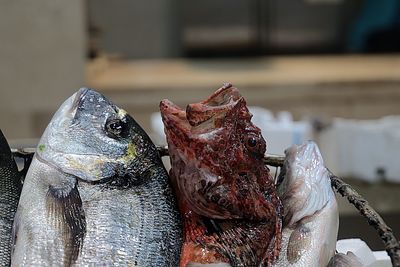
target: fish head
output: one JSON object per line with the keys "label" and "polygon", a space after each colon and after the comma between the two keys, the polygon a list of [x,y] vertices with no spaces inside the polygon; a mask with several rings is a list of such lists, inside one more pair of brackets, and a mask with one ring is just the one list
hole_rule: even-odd
{"label": "fish head", "polygon": [[93,182],[117,176],[133,175],[137,171],[141,171],[139,163],[151,159],[146,155],[157,154],[156,149],[142,129],[127,112],[118,107],[98,92],[87,88],[82,88],[63,103],[50,122],[41,139],[37,148],[37,156],[42,160],[66,173],[76,176],[83,180]]}
{"label": "fish head", "polygon": [[284,207],[285,224],[290,226],[304,218],[312,215],[323,208],[329,201],[336,201],[332,190],[328,171],[324,165],[322,156],[316,143],[312,141],[307,141],[300,145],[293,145],[285,151],[285,160],[280,177],[282,181],[279,187],[279,190]]}
{"label": "fish head", "polygon": [[254,219],[263,219],[276,216],[276,207],[281,204],[276,196],[269,170],[263,161],[266,148],[266,143],[261,134],[261,130],[251,122],[252,116],[246,106],[246,102],[235,87],[230,84],[226,84],[204,101],[188,105],[185,111],[168,100],[161,101],[160,108],[169,147],[171,162],[173,167],[171,171],[174,177],[179,194],[183,195],[192,210],[201,215],[212,218],[221,219],[243,218]]}

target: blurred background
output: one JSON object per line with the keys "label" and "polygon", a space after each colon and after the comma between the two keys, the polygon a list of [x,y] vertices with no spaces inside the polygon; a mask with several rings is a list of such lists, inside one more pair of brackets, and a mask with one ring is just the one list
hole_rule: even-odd
{"label": "blurred background", "polygon": [[[208,0],[198,1],[162,0],[135,1],[131,0],[108,1],[104,0],[3,0],[0,4],[0,126],[14,147],[35,145],[54,112],[63,101],[80,87],[87,86],[97,89],[129,112],[151,136],[156,143],[164,142],[158,114],[158,103],[166,97],[181,106],[202,100],[226,82],[230,82],[240,89],[267,141],[269,153],[283,154],[285,147],[312,138],[319,143],[327,165],[336,173],[346,178],[379,211],[400,238],[400,168],[398,162],[400,152],[400,0]],[[339,198],[341,215],[340,238],[361,237],[376,251],[383,248],[374,230],[356,213],[354,208]]]}

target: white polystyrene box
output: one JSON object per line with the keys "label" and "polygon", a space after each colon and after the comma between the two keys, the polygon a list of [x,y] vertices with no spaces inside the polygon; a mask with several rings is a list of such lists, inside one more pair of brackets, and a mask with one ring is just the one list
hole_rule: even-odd
{"label": "white polystyrene box", "polygon": [[361,120],[339,119],[333,120],[331,127],[319,134],[319,143],[326,165],[335,173],[340,176],[357,178],[369,182],[377,182],[384,178],[389,181],[396,182],[400,182],[400,164],[397,163],[398,155],[400,155],[400,116],[391,116],[376,120]]}
{"label": "white polystyrene box", "polygon": [[249,107],[250,112],[253,114],[252,122],[261,129],[262,134],[267,144],[267,153],[272,154],[277,154],[282,155],[285,149],[294,144],[300,144],[305,141],[313,139],[312,127],[309,121],[305,120],[301,121],[293,121],[292,114],[287,111],[282,111],[277,113],[275,118],[270,111],[259,107]]}
{"label": "white polystyrene box", "polygon": [[374,252],[373,252],[375,259],[376,259],[375,264],[373,267],[392,267],[391,261],[386,251],[376,251]]}
{"label": "white polystyrene box", "polygon": [[363,240],[355,238],[357,239],[345,239],[337,241],[336,250],[340,253],[346,254],[350,251],[354,253],[360,261],[364,267],[384,267],[388,266],[388,267],[392,266],[390,258],[385,251],[373,252]]}

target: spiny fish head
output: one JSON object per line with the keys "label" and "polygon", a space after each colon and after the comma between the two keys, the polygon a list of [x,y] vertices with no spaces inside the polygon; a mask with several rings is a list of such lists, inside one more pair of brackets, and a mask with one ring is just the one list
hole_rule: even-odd
{"label": "spiny fish head", "polygon": [[172,166],[175,167],[177,184],[180,191],[185,196],[192,210],[201,215],[213,218],[239,218],[264,219],[276,216],[274,206],[280,205],[275,193],[269,170],[263,162],[266,145],[259,128],[250,121],[252,116],[246,106],[246,102],[236,89],[227,83],[204,101],[188,105],[185,111],[166,99],[161,102],[160,108],[170,149]]}
{"label": "spiny fish head", "polygon": [[152,163],[151,156],[156,154],[156,149],[149,138],[133,118],[122,109],[118,107],[101,94],[91,89],[82,88],[63,103],[52,119],[41,139],[37,149],[37,155],[44,161],[65,172],[76,176],[83,180],[90,181],[99,181],[116,176],[122,177],[129,174],[133,180],[136,172],[140,172]]}

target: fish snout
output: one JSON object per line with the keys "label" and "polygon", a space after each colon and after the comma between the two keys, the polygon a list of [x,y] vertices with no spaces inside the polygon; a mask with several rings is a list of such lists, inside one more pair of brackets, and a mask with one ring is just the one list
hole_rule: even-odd
{"label": "fish snout", "polygon": [[71,111],[75,111],[81,104],[83,100],[84,100],[86,95],[90,90],[91,89],[85,88],[80,88],[75,94],[74,100],[73,100],[71,108]]}

